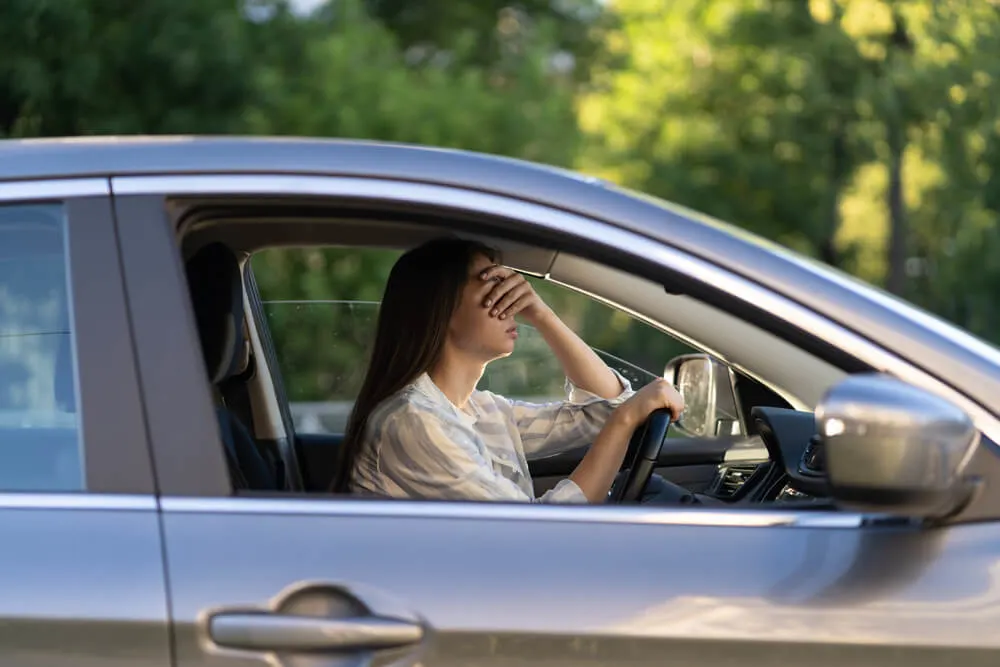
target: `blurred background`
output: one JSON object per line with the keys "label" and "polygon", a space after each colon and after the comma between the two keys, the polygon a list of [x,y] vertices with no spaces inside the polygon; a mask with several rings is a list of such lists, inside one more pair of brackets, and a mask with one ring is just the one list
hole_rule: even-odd
{"label": "blurred background", "polygon": [[[0,5],[0,130],[6,137],[184,133],[302,135],[389,140],[476,150],[569,167],[672,200],[746,228],[874,283],[995,342],[1000,341],[997,289],[1000,284],[1000,1],[991,0],[328,0],[5,0]],[[332,249],[267,251],[253,259],[291,399],[298,401],[344,400],[332,393],[363,352],[393,252],[347,253]],[[548,287],[545,296],[591,342],[657,371],[669,355],[640,324]],[[330,332],[349,310],[360,329],[331,336],[329,346],[304,331]],[[492,388],[528,394],[551,391],[497,382]]]}

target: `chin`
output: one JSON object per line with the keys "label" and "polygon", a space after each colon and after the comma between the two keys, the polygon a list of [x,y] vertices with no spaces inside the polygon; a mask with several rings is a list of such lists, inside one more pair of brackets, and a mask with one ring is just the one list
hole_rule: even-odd
{"label": "chin", "polygon": [[506,345],[499,346],[490,352],[490,361],[505,358],[511,355],[514,351],[515,346],[513,341],[509,341]]}

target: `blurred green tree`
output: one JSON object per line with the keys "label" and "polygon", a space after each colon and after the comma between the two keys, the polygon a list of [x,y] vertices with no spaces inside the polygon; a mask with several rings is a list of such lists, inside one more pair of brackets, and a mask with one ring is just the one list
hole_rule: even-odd
{"label": "blurred green tree", "polygon": [[0,4],[0,41],[4,46],[4,56],[0,63],[0,133],[5,136],[65,136],[98,134],[179,133],[222,133],[240,130],[242,111],[255,95],[255,73],[251,63],[246,19],[237,0],[145,0],[141,3],[118,0],[8,0]]}
{"label": "blurred green tree", "polygon": [[603,49],[605,32],[614,25],[615,15],[599,0],[480,0],[474,2],[457,2],[453,0],[364,0],[364,5],[370,15],[394,34],[401,46],[410,57],[430,61],[458,47],[470,61],[483,65],[495,64],[517,54],[535,31],[541,29],[549,31],[550,62],[566,71],[579,81],[586,81],[593,65],[606,55]]}
{"label": "blurred green tree", "polygon": [[807,2],[763,2],[759,0],[678,0],[662,8],[641,0],[619,0],[612,5],[620,14],[622,29],[611,41],[628,59],[628,68],[601,72],[595,79],[595,91],[582,102],[581,121],[592,140],[584,164],[585,168],[719,218],[733,222],[838,266],[849,248],[837,246],[842,192],[867,151],[859,136],[863,113],[856,104],[866,65],[856,45],[835,20],[817,20]]}

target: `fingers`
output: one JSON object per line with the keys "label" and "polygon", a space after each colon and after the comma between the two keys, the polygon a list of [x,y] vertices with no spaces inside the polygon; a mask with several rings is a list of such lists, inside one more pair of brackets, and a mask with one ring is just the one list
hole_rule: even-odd
{"label": "fingers", "polygon": [[646,418],[656,409],[666,408],[670,411],[672,421],[677,421],[681,415],[685,407],[683,398],[674,386],[662,378],[658,378],[641,390],[649,393],[650,402],[646,406],[646,413],[642,418]]}
{"label": "fingers", "polygon": [[512,272],[508,269],[500,265],[492,265],[480,273],[480,277],[485,281],[495,280],[496,278],[503,279],[512,274]]}
{"label": "fingers", "polygon": [[492,270],[488,271],[484,280],[489,281],[494,281],[495,283],[485,296],[483,303],[485,307],[492,308],[491,315],[499,314],[503,310],[497,307],[500,301],[507,293],[523,284],[527,284],[523,276],[519,274],[507,271],[501,267],[494,267],[500,270]]}
{"label": "fingers", "polygon": [[681,415],[685,406],[683,398],[677,390],[677,389],[664,379],[657,379],[659,398],[661,405],[669,409],[671,413],[671,417],[672,421],[677,421]]}
{"label": "fingers", "polygon": [[496,316],[501,319],[505,319],[511,317],[529,304],[533,295],[533,291],[531,287],[522,277],[520,283],[513,287],[500,298],[490,312],[491,316]]}
{"label": "fingers", "polygon": [[501,315],[501,319],[512,319],[519,313],[528,307],[531,306],[534,300],[533,295],[520,298]]}

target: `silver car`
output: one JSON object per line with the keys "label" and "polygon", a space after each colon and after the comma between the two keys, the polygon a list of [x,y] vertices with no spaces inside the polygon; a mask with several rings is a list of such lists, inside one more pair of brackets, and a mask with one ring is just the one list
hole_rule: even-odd
{"label": "silver car", "polygon": [[[696,213],[569,172],[489,156],[364,142],[168,137],[1,142],[0,153],[0,657],[3,665],[205,667],[401,664],[440,665],[863,665],[998,664],[1000,652],[1000,352],[972,336],[852,279]],[[583,506],[372,500],[327,494],[341,436],[334,418],[292,398],[269,319],[289,303],[260,293],[252,258],[275,247],[405,248],[444,231],[487,239],[503,248],[506,264],[653,329],[663,340],[644,352],[645,362],[603,350],[636,380],[665,373],[684,390],[690,408],[665,441],[637,443],[626,465],[688,484],[719,504],[671,507],[620,502]],[[570,472],[586,448],[530,463],[539,490]]]}

